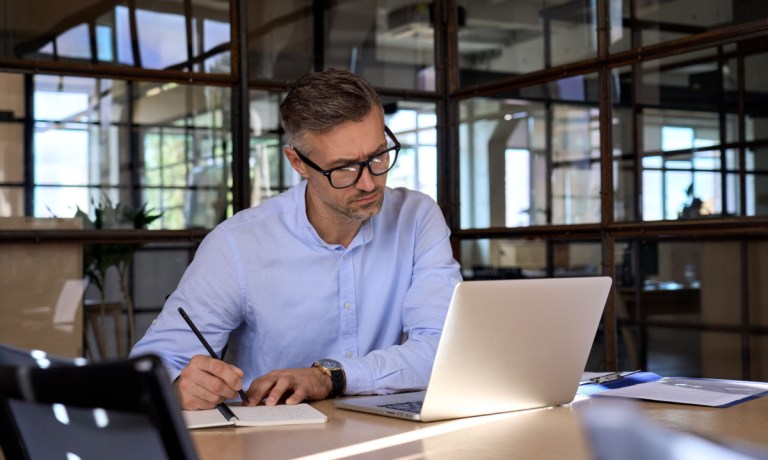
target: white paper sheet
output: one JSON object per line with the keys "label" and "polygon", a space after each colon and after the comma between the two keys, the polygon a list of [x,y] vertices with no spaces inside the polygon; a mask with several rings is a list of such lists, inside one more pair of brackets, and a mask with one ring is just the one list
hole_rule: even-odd
{"label": "white paper sheet", "polygon": [[726,405],[768,391],[768,383],[725,380],[681,378],[669,377],[658,381],[639,384],[616,389],[607,390],[596,394],[600,396],[621,397],[716,407]]}

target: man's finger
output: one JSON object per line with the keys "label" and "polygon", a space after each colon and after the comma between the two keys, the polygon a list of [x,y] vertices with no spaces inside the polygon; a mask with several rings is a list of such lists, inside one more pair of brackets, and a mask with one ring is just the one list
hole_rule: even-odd
{"label": "man's finger", "polygon": [[304,401],[307,397],[307,393],[304,388],[299,387],[284,401],[288,405],[293,405],[298,404]]}
{"label": "man's finger", "polygon": [[270,374],[260,377],[252,382],[250,387],[247,392],[250,401],[253,401],[255,405],[260,404],[263,399],[267,396],[272,389],[277,379]]}
{"label": "man's finger", "polygon": [[294,379],[284,375],[279,378],[267,397],[265,401],[265,405],[270,406],[276,405],[287,391],[295,388],[296,386]]}
{"label": "man's finger", "polygon": [[182,371],[175,385],[184,409],[207,409],[211,408],[227,399],[235,398],[238,390],[242,388],[242,370],[236,367],[215,359],[209,356],[197,355],[191,359],[189,364]]}
{"label": "man's finger", "polygon": [[236,367],[225,362],[208,357],[206,360],[201,360],[199,365],[202,370],[215,377],[225,383],[228,388],[236,392],[242,389],[242,381],[243,371]]}

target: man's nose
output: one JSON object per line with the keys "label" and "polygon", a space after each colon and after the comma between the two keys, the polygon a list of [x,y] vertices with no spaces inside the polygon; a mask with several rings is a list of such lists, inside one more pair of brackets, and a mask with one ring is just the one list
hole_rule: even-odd
{"label": "man's nose", "polygon": [[371,173],[369,167],[365,166],[367,167],[363,167],[362,172],[360,178],[356,184],[356,186],[359,190],[368,191],[375,189],[375,184],[374,177]]}

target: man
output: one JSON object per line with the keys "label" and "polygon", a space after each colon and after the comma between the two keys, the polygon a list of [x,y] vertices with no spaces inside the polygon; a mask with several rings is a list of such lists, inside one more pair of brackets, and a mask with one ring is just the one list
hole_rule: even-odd
{"label": "man", "polygon": [[[452,292],[460,277],[458,263],[453,259],[447,226],[434,200],[418,192],[385,187],[387,173],[396,162],[400,145],[385,125],[381,101],[371,85],[348,71],[328,70],[307,75],[298,80],[280,107],[287,143],[283,150],[292,167],[305,179],[300,184],[252,209],[242,211],[215,228],[202,242],[196,255],[160,315],[131,354],[156,353],[167,363],[184,409],[206,409],[233,397],[247,384],[248,404],[291,404],[348,394],[392,393],[426,387]],[[228,363],[211,358],[176,310],[182,306],[217,353],[230,341]]]}

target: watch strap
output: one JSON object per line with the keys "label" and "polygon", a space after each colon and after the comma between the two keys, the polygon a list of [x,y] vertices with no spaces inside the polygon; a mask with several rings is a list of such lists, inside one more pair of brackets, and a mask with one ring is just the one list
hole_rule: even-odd
{"label": "watch strap", "polygon": [[342,368],[329,368],[317,362],[311,366],[319,369],[329,376],[332,386],[327,398],[332,399],[340,396],[344,394],[346,383],[346,376]]}
{"label": "watch strap", "polygon": [[328,398],[332,399],[340,396],[343,394],[345,385],[345,377],[343,369],[330,369],[330,375],[332,386],[332,388],[328,396]]}

